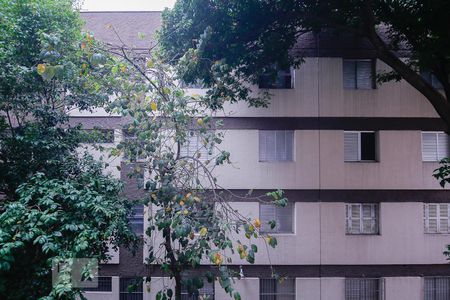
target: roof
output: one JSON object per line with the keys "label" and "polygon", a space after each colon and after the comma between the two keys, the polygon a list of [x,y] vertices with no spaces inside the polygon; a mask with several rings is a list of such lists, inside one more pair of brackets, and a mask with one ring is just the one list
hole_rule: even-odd
{"label": "roof", "polygon": [[121,46],[125,45],[131,48],[138,49],[147,49],[155,44],[155,32],[160,28],[162,21],[161,14],[163,13],[159,11],[119,11],[115,12],[81,12],[81,16],[85,21],[85,30],[93,34],[96,39],[114,46]]}
{"label": "roof", "polygon": [[[155,34],[162,24],[162,12],[158,11],[112,11],[108,12],[81,12],[81,16],[86,22],[85,29],[93,34],[99,40],[115,46],[121,46],[125,45],[136,50],[142,50],[147,49],[155,45]],[[339,33],[333,30],[324,30],[319,33],[307,32],[299,36],[298,40],[292,50],[292,54],[304,57],[333,57],[356,58],[375,58],[377,54],[369,41],[365,38],[358,37],[349,33]],[[408,56],[407,47],[403,46],[401,50],[396,52],[400,57]],[[386,34],[383,29],[380,35],[385,36]],[[140,33],[144,35],[139,37]]]}

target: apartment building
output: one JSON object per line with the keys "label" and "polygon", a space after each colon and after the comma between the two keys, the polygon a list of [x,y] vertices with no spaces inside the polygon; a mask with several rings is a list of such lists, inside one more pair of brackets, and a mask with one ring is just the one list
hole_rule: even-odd
{"label": "apartment building", "polygon": [[[259,88],[269,88],[273,96],[269,108],[249,108],[243,103],[227,106],[228,115],[224,122],[225,137],[223,147],[231,152],[234,167],[223,166],[217,174],[220,185],[239,193],[251,189],[260,193],[282,187],[290,201],[288,208],[276,208],[254,202],[230,201],[243,215],[265,221],[276,218],[278,225],[274,230],[262,227],[277,237],[279,246],[268,253],[260,252],[253,266],[234,259],[236,270],[242,270],[243,278],[235,283],[243,299],[350,300],[427,300],[450,299],[450,267],[443,252],[450,239],[450,191],[441,188],[432,175],[440,159],[449,155],[449,138],[443,133],[444,125],[426,99],[404,81],[376,84],[376,73],[389,68],[378,60],[368,44],[355,38],[324,33],[319,35],[304,35],[293,51],[306,57],[299,69],[280,71],[277,83],[269,84],[262,80]],[[144,264],[145,246],[134,256],[121,249],[108,264],[102,265],[98,288],[86,292],[89,300],[114,299],[154,299],[159,287],[171,282],[156,269]],[[85,12],[86,27],[98,39],[113,44],[119,43],[115,34],[105,28],[111,23],[127,44],[141,50],[154,43],[152,36],[162,20],[159,12]],[[89,114],[74,113],[70,122],[83,124],[86,129],[99,127],[114,134],[104,144],[119,142],[122,119],[99,110]],[[126,165],[120,172],[114,167],[124,162],[111,161],[110,171],[127,182],[126,192],[132,197],[141,195],[134,181],[128,179]],[[218,283],[204,286],[203,293],[216,300],[229,299]],[[137,208],[132,222],[137,232],[143,232],[145,225],[144,208]],[[143,284],[133,293],[127,293],[127,287],[136,277],[152,276],[151,284]],[[281,284],[271,278],[269,259],[277,271],[288,278]],[[145,33],[145,39],[137,39],[139,32]]]}

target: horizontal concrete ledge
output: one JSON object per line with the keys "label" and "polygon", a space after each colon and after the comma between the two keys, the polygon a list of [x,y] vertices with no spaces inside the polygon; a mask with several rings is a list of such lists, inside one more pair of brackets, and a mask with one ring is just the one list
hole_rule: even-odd
{"label": "horizontal concrete ledge", "polygon": [[[285,197],[291,202],[334,202],[357,203],[415,202],[450,203],[450,190],[443,189],[435,190],[373,190],[339,189],[325,189],[321,190],[313,189],[283,189]],[[277,190],[275,189],[257,189],[253,190],[243,189],[232,189],[225,191],[215,191],[223,200],[233,202],[253,202],[258,201],[257,197],[261,197],[266,200],[269,200],[265,193]],[[147,197],[147,192],[128,183],[126,190],[126,196],[131,199],[140,199]]]}
{"label": "horizontal concrete ledge", "polygon": [[[441,202],[443,203],[450,202],[450,190],[438,189],[440,190],[372,190],[336,189],[324,189],[320,190],[310,189],[284,189],[283,191],[290,202],[344,202],[367,203],[390,202]],[[230,189],[232,190],[220,192],[227,201],[242,202],[251,202],[256,201],[254,197],[264,195],[268,192],[276,190],[274,189],[257,189],[253,190],[239,189]],[[232,197],[236,195],[240,197]]]}
{"label": "horizontal concrete ledge", "polygon": [[[223,120],[224,126],[219,129],[240,130],[412,130],[435,131],[442,131],[446,129],[444,122],[438,118],[423,118],[369,117],[226,117],[222,118],[215,118]],[[126,118],[114,116],[105,116],[101,117],[97,116],[84,116],[80,117],[71,117],[69,123],[73,126],[80,124],[85,128],[89,129],[94,127],[107,128],[119,128],[126,123]]]}
{"label": "horizontal concrete ledge", "polygon": [[[450,265],[444,264],[438,265],[434,264],[428,265],[277,265],[273,266],[274,271],[281,275],[289,277],[304,277],[308,278],[313,277],[394,277],[417,276],[450,276]],[[100,274],[106,276],[140,276],[154,277],[165,276],[158,266],[145,267],[139,270],[133,269],[123,269],[119,271],[115,266],[101,266]],[[271,266],[265,265],[247,265],[243,267],[244,277],[270,278],[272,273]],[[217,274],[217,267],[213,266],[201,266],[199,269],[191,271],[194,274],[204,274],[207,270]],[[235,271],[239,272],[239,266],[231,266]]]}

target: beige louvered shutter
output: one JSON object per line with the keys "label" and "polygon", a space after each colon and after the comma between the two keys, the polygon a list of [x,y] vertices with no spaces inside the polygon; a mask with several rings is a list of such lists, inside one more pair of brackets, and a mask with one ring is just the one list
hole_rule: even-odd
{"label": "beige louvered shutter", "polygon": [[357,62],[356,78],[357,84],[357,88],[360,89],[372,89],[373,87],[372,68],[373,64],[371,60],[360,60],[358,61]]}
{"label": "beige louvered shutter", "polygon": [[293,231],[293,204],[289,204],[285,207],[276,207],[276,210],[277,232],[284,233],[292,233]]}
{"label": "beige louvered shutter", "polygon": [[269,223],[267,222],[272,221],[272,220],[277,221],[276,214],[276,208],[274,205],[268,204],[260,204],[259,211],[259,216],[261,223],[261,231],[264,232],[274,232],[274,229],[271,229]]}
{"label": "beige louvered shutter", "polygon": [[276,131],[271,131],[261,130],[263,131],[259,131],[259,161],[275,161],[276,159]]}
{"label": "beige louvered shutter", "polygon": [[437,134],[434,132],[422,132],[422,160],[425,161],[436,161],[438,160],[437,153]]}
{"label": "beige louvered shutter", "polygon": [[344,161],[349,162],[355,161],[359,161],[360,159],[360,146],[359,148],[360,140],[360,133],[358,132],[344,132]]}
{"label": "beige louvered shutter", "polygon": [[440,160],[449,156],[449,136],[445,133],[437,133],[437,159]]}

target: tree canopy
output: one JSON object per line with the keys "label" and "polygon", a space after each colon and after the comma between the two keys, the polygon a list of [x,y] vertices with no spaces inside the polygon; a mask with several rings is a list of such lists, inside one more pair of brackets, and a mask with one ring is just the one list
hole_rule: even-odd
{"label": "tree canopy", "polygon": [[[291,50],[297,41],[299,36],[307,32],[333,31],[337,33],[348,33],[365,39],[370,42],[378,58],[391,67],[393,71],[378,77],[380,81],[404,79],[428,99],[444,122],[450,127],[450,42],[449,21],[450,2],[443,0],[428,1],[423,0],[397,1],[372,0],[318,1],[303,0],[264,1],[254,0],[246,1],[178,0],[173,9],[163,12],[163,25],[160,37],[162,47],[167,58],[172,59],[177,58],[185,62],[185,67],[180,69],[185,81],[190,82],[200,78],[219,95],[238,98],[246,98],[251,102],[256,99],[249,99],[249,90],[242,87],[238,90],[235,86],[242,81],[256,82],[259,76],[277,66],[284,67],[301,63],[302,58],[291,54]],[[437,89],[419,74],[420,70],[430,71],[442,85],[442,91]],[[224,90],[224,86],[241,93],[234,96]],[[398,55],[402,51],[408,54],[403,58]],[[223,71],[217,76],[218,69]],[[224,83],[226,77],[228,85]]]}
{"label": "tree canopy", "polygon": [[105,164],[93,160],[88,154],[83,155],[80,145],[83,135],[79,127],[71,127],[67,124],[70,109],[88,110],[104,104],[111,92],[104,84],[104,74],[111,71],[105,65],[107,58],[105,54],[97,50],[95,40],[88,34],[82,34],[80,16],[74,8],[75,2],[68,0],[0,0],[0,125],[0,299],[72,299],[83,293],[80,289],[72,286],[68,277],[52,286],[51,274],[52,260],[86,257],[104,260],[109,258],[108,248],[133,245],[136,240],[128,225],[128,217],[132,208],[121,196],[121,185],[119,181],[103,173]]}

